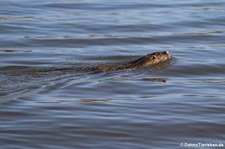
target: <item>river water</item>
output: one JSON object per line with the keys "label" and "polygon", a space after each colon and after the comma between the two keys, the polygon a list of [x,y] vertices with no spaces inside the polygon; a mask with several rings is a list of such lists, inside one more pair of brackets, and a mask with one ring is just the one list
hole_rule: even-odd
{"label": "river water", "polygon": [[[225,0],[192,0],[188,1],[170,0],[135,1],[131,0],[116,1],[99,0],[9,0],[1,2],[0,13],[0,136],[1,148],[13,149],[37,148],[72,149],[76,148],[109,149],[138,149],[161,148],[180,148],[191,144],[208,143],[223,145],[225,138],[225,57]],[[95,65],[117,63],[115,64],[125,63],[152,52],[169,50],[175,59],[167,67],[159,69],[144,69],[132,71],[103,72],[99,73],[79,71],[78,67],[91,67]],[[151,81],[154,77],[165,81]],[[72,70],[64,71],[64,67]]]}

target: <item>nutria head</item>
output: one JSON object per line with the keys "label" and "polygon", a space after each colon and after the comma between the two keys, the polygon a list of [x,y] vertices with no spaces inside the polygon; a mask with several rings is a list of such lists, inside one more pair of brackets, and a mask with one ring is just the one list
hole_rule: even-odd
{"label": "nutria head", "polygon": [[170,60],[172,58],[169,52],[167,51],[163,51],[161,52],[157,52],[146,55],[140,58],[139,59],[132,62],[129,64],[136,65],[138,67],[145,67],[155,65],[160,63],[163,62]]}

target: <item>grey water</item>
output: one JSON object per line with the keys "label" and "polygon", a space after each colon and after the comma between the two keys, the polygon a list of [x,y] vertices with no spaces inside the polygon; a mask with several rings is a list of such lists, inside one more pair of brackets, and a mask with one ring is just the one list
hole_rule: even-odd
{"label": "grey water", "polygon": [[[225,57],[225,0],[191,0],[187,1],[171,0],[153,0],[149,1],[141,0],[136,1],[130,0],[115,1],[103,0],[10,0],[1,2],[0,11],[0,146],[4,149],[26,149],[30,148],[63,149],[85,148],[100,149],[120,149],[183,148],[189,144],[208,143],[225,145]],[[167,67],[159,69],[145,69],[130,71],[101,72],[101,73],[78,71],[80,67],[85,68],[105,64],[119,64],[128,62],[149,53],[168,50],[175,59]],[[64,72],[64,68],[70,69]]]}

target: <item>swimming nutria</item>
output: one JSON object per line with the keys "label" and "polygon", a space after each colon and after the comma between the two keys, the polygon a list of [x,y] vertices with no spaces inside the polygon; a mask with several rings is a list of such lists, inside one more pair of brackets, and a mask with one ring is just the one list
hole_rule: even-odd
{"label": "swimming nutria", "polygon": [[[132,61],[128,63],[123,64],[105,65],[94,66],[88,67],[76,67],[70,68],[72,67],[66,68],[58,68],[43,70],[42,69],[41,72],[58,71],[69,71],[73,70],[80,71],[98,71],[103,72],[108,71],[125,70],[134,70],[140,68],[153,66],[157,66],[154,68],[158,69],[157,67],[158,65],[156,64],[163,64],[163,62],[167,62],[172,59],[172,58],[169,52],[167,51],[163,51],[161,52],[157,52],[149,54],[146,55],[136,60]],[[40,70],[38,70],[39,71],[40,73]]]}
{"label": "swimming nutria", "polygon": [[132,70],[140,68],[145,67],[153,66],[162,62],[164,62],[170,60],[172,58],[169,52],[167,51],[163,51],[161,52],[157,52],[146,55],[134,61],[132,61],[126,64],[116,65],[104,65],[98,66],[94,68],[93,69],[93,70],[98,71],[107,71],[124,70]]}

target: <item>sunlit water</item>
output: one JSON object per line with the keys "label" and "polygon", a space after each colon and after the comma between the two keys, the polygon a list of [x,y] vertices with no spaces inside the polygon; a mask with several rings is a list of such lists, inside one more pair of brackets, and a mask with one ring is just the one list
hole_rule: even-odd
{"label": "sunlit water", "polygon": [[[1,148],[49,148],[60,149],[65,148],[124,149],[181,148],[180,143],[225,143],[225,122],[224,118],[225,110],[225,20],[225,0],[193,0],[187,1],[171,0],[163,1],[157,0],[149,1],[141,0],[137,1],[69,0],[60,1],[56,0],[9,0],[1,2],[0,13],[0,113],[0,142]],[[168,67],[161,69],[144,69],[132,71],[122,71],[98,73],[87,71],[79,71],[79,67],[85,68],[103,64],[109,64],[114,63],[119,64],[128,62],[146,54],[167,49],[175,58]],[[165,81],[150,81],[158,78]]]}

